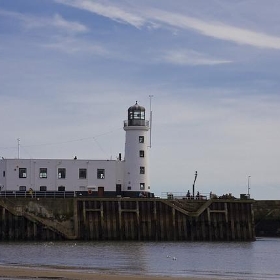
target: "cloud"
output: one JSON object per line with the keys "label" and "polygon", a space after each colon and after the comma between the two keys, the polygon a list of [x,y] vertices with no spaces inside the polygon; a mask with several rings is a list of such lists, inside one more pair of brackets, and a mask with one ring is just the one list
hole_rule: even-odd
{"label": "cloud", "polygon": [[217,22],[205,21],[191,17],[184,16],[176,13],[167,12],[154,9],[148,12],[149,17],[160,22],[183,29],[191,29],[198,32],[203,35],[212,37],[217,39],[229,41],[234,42],[239,44],[243,44],[261,48],[280,49],[280,37],[271,36],[263,33],[251,31],[246,29],[243,29]]}
{"label": "cloud", "polygon": [[238,44],[247,45],[259,48],[280,49],[280,37],[268,35],[264,33],[236,27],[220,22],[207,21],[196,18],[183,15],[178,13],[170,12],[158,9],[148,8],[150,7],[144,9],[140,6],[136,8],[132,9],[128,12],[128,7],[122,8],[114,6],[114,4],[109,4],[109,2],[105,5],[99,3],[86,0],[55,0],[56,2],[98,14],[116,21],[128,23],[137,28],[140,28],[145,25],[149,24],[149,28],[155,26],[157,27],[167,25],[186,30],[192,30],[206,36],[221,40],[233,42]]}
{"label": "cloud", "polygon": [[41,46],[47,49],[50,49],[59,51],[64,53],[73,54],[85,53],[90,54],[97,56],[109,57],[113,57],[113,54],[110,52],[103,46],[78,39],[66,37],[58,37],[53,39],[51,43],[43,43]]}
{"label": "cloud", "polygon": [[55,2],[73,7],[84,10],[101,15],[108,18],[112,19],[116,21],[127,23],[137,28],[139,28],[144,24],[145,20],[141,17],[137,15],[127,12],[120,8],[112,5],[103,5],[92,1],[82,0],[55,0]]}
{"label": "cloud", "polygon": [[48,17],[39,17],[26,15],[19,13],[0,10],[0,15],[11,17],[21,22],[23,22],[25,28],[29,29],[42,28],[55,28],[56,30],[60,30],[69,33],[83,33],[88,31],[88,28],[84,25],[78,22],[70,21],[68,21],[58,14],[56,14],[52,17],[46,18]]}
{"label": "cloud", "polygon": [[54,27],[57,27],[62,29],[67,30],[71,32],[78,33],[83,32],[87,32],[88,30],[89,29],[85,26],[77,22],[73,22],[67,21],[61,16],[57,14],[53,17],[53,19],[52,23]]}
{"label": "cloud", "polygon": [[173,50],[169,51],[166,51],[161,57],[164,62],[166,62],[178,65],[214,65],[221,64],[230,63],[233,61],[225,60],[220,60],[211,58],[205,55],[195,51],[191,50]]}

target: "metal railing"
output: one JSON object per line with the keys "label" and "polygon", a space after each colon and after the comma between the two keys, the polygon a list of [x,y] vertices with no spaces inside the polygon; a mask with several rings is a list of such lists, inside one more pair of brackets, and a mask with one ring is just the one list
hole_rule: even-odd
{"label": "metal railing", "polygon": [[0,197],[9,198],[13,198],[11,197],[18,198],[72,198],[76,196],[76,192],[74,191],[1,191],[0,193]]}
{"label": "metal railing", "polygon": [[124,123],[124,127],[131,126],[144,126],[149,127],[149,121],[147,120],[138,119],[135,119],[131,120],[125,120]]}
{"label": "metal railing", "polygon": [[166,199],[196,199],[205,200],[209,199],[210,195],[211,194],[201,193],[199,195],[195,195],[194,197],[191,195],[189,195],[188,197],[187,192],[162,192],[161,194],[161,198]]}

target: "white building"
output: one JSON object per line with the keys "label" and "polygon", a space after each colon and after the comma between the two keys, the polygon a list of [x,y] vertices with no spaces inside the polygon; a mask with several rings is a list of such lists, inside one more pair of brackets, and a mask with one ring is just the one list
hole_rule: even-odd
{"label": "white building", "polygon": [[105,197],[122,196],[137,197],[141,192],[145,192],[147,196],[154,196],[150,191],[149,166],[148,156],[149,152],[148,147],[148,140],[149,122],[145,120],[145,107],[139,106],[136,101],[136,105],[129,107],[127,120],[124,123],[124,129],[126,132],[125,157],[122,161],[120,153],[117,160],[94,160],[66,159],[4,159],[0,160],[0,186],[2,195],[7,193],[19,195],[24,195],[31,192],[39,196],[45,196],[49,193],[60,192],[68,193],[71,192],[75,195],[81,195]]}

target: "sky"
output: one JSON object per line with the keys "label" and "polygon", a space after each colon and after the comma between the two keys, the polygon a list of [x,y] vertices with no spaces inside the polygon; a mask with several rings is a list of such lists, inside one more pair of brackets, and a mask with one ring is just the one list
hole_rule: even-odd
{"label": "sky", "polygon": [[120,152],[124,155],[125,133],[122,122],[127,119],[127,109],[137,102],[146,108],[147,114],[152,110],[152,146],[150,150],[151,191],[160,196],[167,192],[178,194],[191,190],[196,170],[198,174],[195,189],[208,195],[210,191],[218,195],[231,193],[236,197],[249,191],[253,199],[280,199],[280,29],[280,0],[160,0],[0,0],[0,132],[0,157],[18,158],[18,139],[20,139],[20,158],[46,158],[115,159]]}

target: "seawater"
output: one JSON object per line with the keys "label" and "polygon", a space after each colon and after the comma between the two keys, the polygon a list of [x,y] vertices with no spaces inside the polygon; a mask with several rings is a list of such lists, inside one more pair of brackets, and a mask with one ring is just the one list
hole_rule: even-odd
{"label": "seawater", "polygon": [[79,270],[87,272],[129,274],[163,276],[193,276],[214,277],[222,279],[280,279],[280,239],[274,238],[263,238],[253,242],[137,242],[24,242],[20,243],[10,242],[0,242],[0,265],[19,266],[28,266],[38,268],[49,267],[66,268]]}

